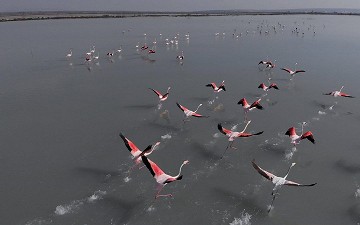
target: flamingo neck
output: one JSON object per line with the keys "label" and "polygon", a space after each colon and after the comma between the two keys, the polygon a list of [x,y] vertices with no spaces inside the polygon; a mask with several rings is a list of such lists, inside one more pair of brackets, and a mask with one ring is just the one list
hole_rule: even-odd
{"label": "flamingo neck", "polygon": [[344,87],[345,86],[342,86],[339,91],[340,93]]}
{"label": "flamingo neck", "polygon": [[244,129],[243,128],[243,132],[242,130],[241,133],[245,132],[246,129],[249,124],[250,124],[251,120],[249,121],[248,121]]}
{"label": "flamingo neck", "polygon": [[289,173],[291,169],[294,165],[293,163],[289,168],[286,175],[285,174],[284,179],[286,179],[289,174]]}
{"label": "flamingo neck", "polygon": [[181,174],[182,168],[185,164],[186,163],[182,163],[181,167],[180,165],[179,173],[173,178],[178,178]]}
{"label": "flamingo neck", "polygon": [[199,104],[199,105],[195,111],[194,112],[196,113],[198,109],[199,109],[202,104]]}

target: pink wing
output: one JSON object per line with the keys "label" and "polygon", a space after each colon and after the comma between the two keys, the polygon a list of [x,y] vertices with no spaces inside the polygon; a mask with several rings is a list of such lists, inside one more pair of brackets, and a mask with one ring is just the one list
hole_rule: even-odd
{"label": "pink wing", "polygon": [[281,68],[281,70],[283,70],[289,73],[291,73],[293,71],[287,68]]}
{"label": "pink wing", "polygon": [[215,83],[211,83],[206,85],[208,87],[212,87],[214,89],[217,87]]}
{"label": "pink wing", "polygon": [[159,176],[165,173],[161,170],[162,169],[155,164],[155,163],[150,160],[145,156],[141,156],[142,160],[145,165],[149,170],[151,174],[155,177],[155,176]]}
{"label": "pink wing", "polygon": [[221,124],[219,122],[218,126],[218,130],[222,133],[226,135],[233,133],[231,132],[233,131],[223,128]]}
{"label": "pink wing", "polygon": [[152,90],[155,94],[157,94],[159,98],[162,98],[162,94],[158,91],[151,88],[148,89]]}
{"label": "pink wing", "polygon": [[341,92],[338,94],[343,97],[345,97],[354,98],[354,97],[345,93]]}
{"label": "pink wing", "polygon": [[190,116],[199,117],[207,117],[209,116],[205,116],[197,113],[194,113]]}
{"label": "pink wing", "polygon": [[318,183],[306,184],[301,184],[291,181],[286,180],[284,184],[284,185],[293,186],[313,186],[317,184]]}
{"label": "pink wing", "polygon": [[124,136],[124,135],[120,133],[120,136],[123,140],[126,146],[130,152],[133,156],[139,155],[141,152],[135,144]]}
{"label": "pink wing", "polygon": [[177,105],[183,112],[188,111],[188,109],[187,108],[183,106],[178,103],[176,103]]}
{"label": "pink wing", "polygon": [[305,138],[312,142],[314,145],[315,143],[315,141],[313,135],[311,131],[309,131],[305,133],[301,136],[301,139],[305,139]]}

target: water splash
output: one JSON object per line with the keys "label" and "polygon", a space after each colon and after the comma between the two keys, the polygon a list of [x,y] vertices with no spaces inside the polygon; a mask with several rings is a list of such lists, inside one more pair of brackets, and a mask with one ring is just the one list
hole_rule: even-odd
{"label": "water splash", "polygon": [[152,212],[153,212],[157,209],[152,205],[150,206],[146,209],[146,211],[151,213]]}
{"label": "water splash", "polygon": [[123,179],[125,183],[127,183],[132,179],[130,177],[126,177]]}
{"label": "water splash", "polygon": [[99,191],[95,191],[94,194],[89,197],[88,197],[87,201],[91,203],[95,202],[97,200],[103,199],[102,198],[105,194],[106,196],[106,191],[97,190]]}
{"label": "water splash", "polygon": [[355,198],[360,198],[360,187],[358,187],[358,188],[355,192]]}
{"label": "water splash", "polygon": [[75,200],[70,203],[71,204],[58,205],[56,208],[54,213],[57,215],[63,215],[76,212],[76,211],[80,209],[80,207],[86,203],[91,203],[102,198],[106,193],[106,191],[103,191],[99,190],[92,193],[94,194],[86,198],[79,200]]}
{"label": "water splash", "polygon": [[50,219],[37,218],[35,219],[30,221],[25,224],[26,225],[48,225],[52,223],[52,220]]}
{"label": "water splash", "polygon": [[56,215],[63,215],[74,212],[80,208],[80,206],[84,204],[83,200],[75,200],[70,203],[71,204],[60,205],[56,207],[55,212]]}
{"label": "water splash", "polygon": [[164,140],[167,139],[171,139],[172,137],[170,133],[168,134],[166,134],[160,137]]}
{"label": "water splash", "polygon": [[234,221],[231,222],[230,225],[251,225],[251,222],[250,221],[252,216],[246,212],[245,213],[245,209],[242,213],[241,217],[239,218],[234,218]]}
{"label": "water splash", "polygon": [[297,149],[295,146],[293,147],[285,153],[285,158],[288,160],[292,159],[292,158],[294,154],[297,150]]}
{"label": "water splash", "polygon": [[221,135],[221,133],[216,133],[214,134],[213,135],[214,138],[219,138]]}

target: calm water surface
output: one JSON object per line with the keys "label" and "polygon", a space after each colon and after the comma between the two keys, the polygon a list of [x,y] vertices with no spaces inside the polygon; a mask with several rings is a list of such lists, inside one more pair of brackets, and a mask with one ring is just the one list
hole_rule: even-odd
{"label": "calm water surface", "polygon": [[[355,28],[360,18],[348,16],[304,16],[256,16],[177,18],[142,18],[35,21],[0,23],[0,128],[0,190],[2,202],[0,206],[0,223],[9,225],[106,224],[267,224],[360,224],[360,174],[358,129],[360,104],[359,74],[360,30]],[[173,197],[153,200],[156,183],[146,168],[126,173],[133,164],[128,151],[119,136],[120,131],[141,149],[160,140],[160,147],[149,157],[167,173],[175,175],[184,159],[191,162],[183,168],[183,180],[167,185],[162,193],[173,193]],[[265,110],[249,112],[248,116],[252,121],[246,131],[251,132],[265,131],[262,135],[234,141],[237,150],[228,150],[223,159],[219,160],[228,142],[226,137],[216,129],[219,122],[226,128],[241,131],[244,126],[243,110],[237,103],[243,96],[252,102],[260,97]],[[272,184],[259,175],[250,164],[253,158],[264,169],[283,177],[292,161],[297,163],[287,179],[303,183],[317,182],[316,186],[307,188],[283,187],[271,212],[266,213],[271,201]],[[303,120],[307,122],[305,129],[313,132],[316,141],[315,145],[305,140],[294,150],[285,132],[292,125],[300,132]],[[176,106],[176,101],[194,111],[202,103],[198,112],[210,118],[192,118],[183,125],[184,114]],[[281,90],[270,90],[266,96],[258,86],[262,82],[266,83],[270,76]],[[343,91],[357,97],[352,99],[326,96],[322,93],[338,90],[345,85]],[[211,82],[219,83],[224,79],[227,91],[215,94],[205,85]],[[100,56],[98,62],[85,63],[85,54],[94,45]],[[148,87],[164,92],[170,86],[170,97],[160,106],[156,95]],[[136,49],[137,43],[146,43],[157,51],[154,55],[149,55]],[[297,68],[307,70],[292,79],[281,67]],[[268,70],[257,65],[260,60],[276,60],[274,69]],[[121,47],[123,51],[110,58],[105,54]],[[182,50],[185,56],[182,64],[175,60]],[[166,39],[173,40],[176,35],[179,44],[166,44]],[[74,52],[70,60],[65,57],[71,47]],[[184,36],[189,33],[189,40]]]}

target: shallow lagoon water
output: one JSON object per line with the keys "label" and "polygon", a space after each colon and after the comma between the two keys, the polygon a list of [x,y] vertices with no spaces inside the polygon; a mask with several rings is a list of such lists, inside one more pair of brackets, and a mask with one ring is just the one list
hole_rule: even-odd
{"label": "shallow lagoon water", "polygon": [[[353,28],[360,18],[349,16],[299,16],[243,16],[171,18],[173,17],[35,21],[0,23],[2,34],[0,38],[0,103],[1,143],[0,158],[2,203],[0,209],[1,224],[242,224],[356,224],[360,222],[359,187],[360,183],[359,142],[356,132],[360,119],[358,58],[360,31]],[[176,175],[182,161],[188,159],[191,163],[183,168],[183,180],[168,185],[163,189],[163,193],[173,193],[174,197],[153,200],[156,183],[146,168],[126,173],[133,164],[128,151],[119,136],[120,131],[141,149],[160,140],[160,148],[149,156],[167,173]],[[261,102],[265,109],[261,111],[251,111],[248,115],[252,121],[247,130],[251,132],[265,131],[261,136],[235,140],[236,150],[228,150],[224,158],[219,160],[227,144],[227,138],[216,129],[219,122],[226,128],[244,129],[243,109],[236,103],[244,97],[251,102],[264,94],[257,86],[269,78],[278,84],[280,90],[270,90]],[[254,158],[261,167],[283,177],[292,161],[297,163],[287,178],[302,183],[319,183],[311,188],[283,187],[270,214],[266,210],[271,201],[272,184],[260,176],[250,164]],[[305,130],[313,131],[316,145],[304,140],[293,153],[289,138],[284,134],[289,127],[295,126],[299,132],[302,121],[308,122]],[[201,103],[200,113],[211,117],[207,118],[192,118],[183,125],[184,114],[176,107],[176,102],[194,110]],[[101,57],[98,64],[85,62],[85,54],[94,44]],[[344,85],[343,91],[357,97],[353,99],[326,97],[322,93],[337,90]],[[169,98],[158,108],[158,98],[148,87],[164,91],[171,85]],[[156,37],[156,54],[150,55],[136,50],[135,45],[146,43],[151,47]],[[205,84],[225,80],[226,90],[215,95]],[[292,78],[280,67],[293,67],[307,71]],[[275,60],[276,67],[270,71],[257,65],[259,60]],[[122,52],[109,59],[105,54],[122,46]],[[176,35],[179,43],[167,45],[165,39],[173,39]],[[181,64],[175,58],[182,50],[185,58]],[[74,53],[70,60],[65,57],[71,47]],[[297,26],[299,34],[292,33]]]}

